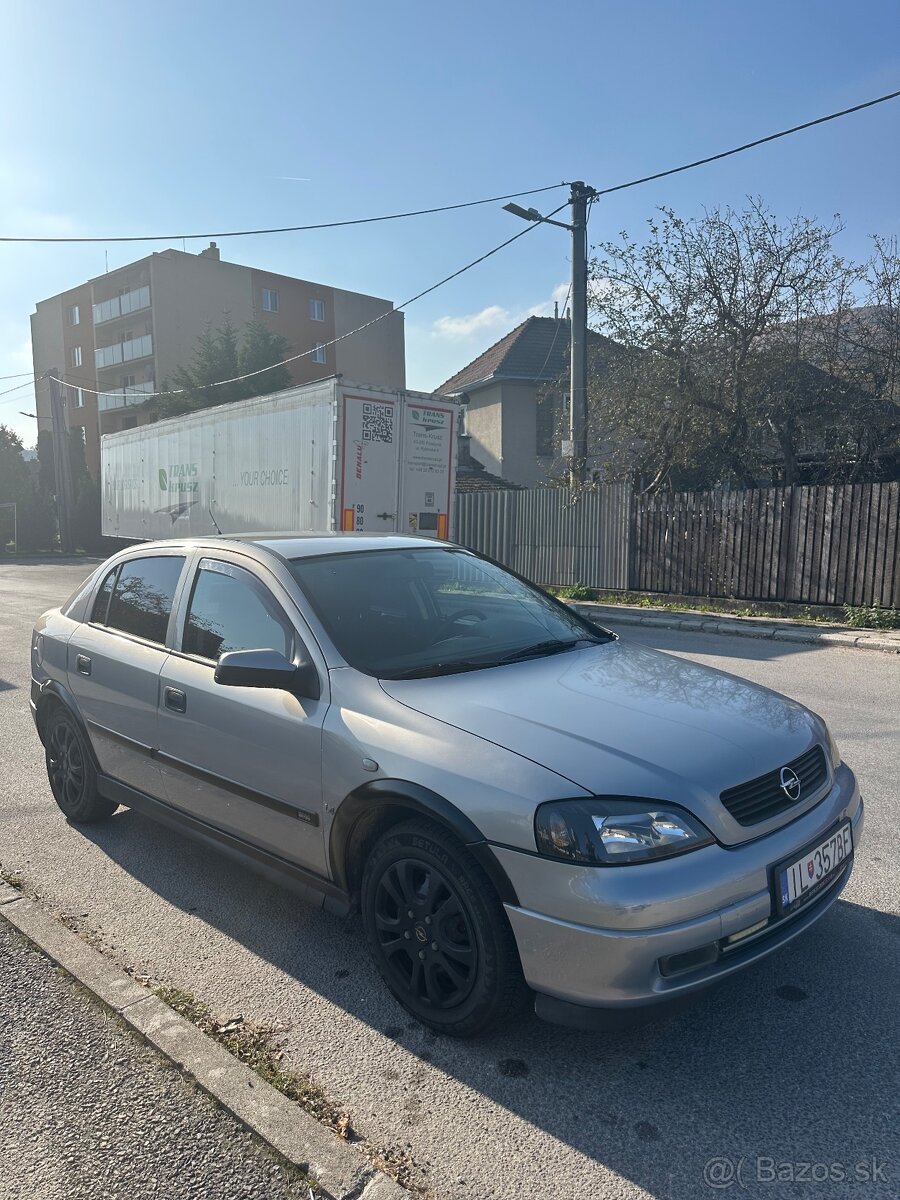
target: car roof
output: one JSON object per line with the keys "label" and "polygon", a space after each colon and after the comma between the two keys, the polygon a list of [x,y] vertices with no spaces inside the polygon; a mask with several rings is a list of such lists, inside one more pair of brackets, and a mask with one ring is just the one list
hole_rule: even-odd
{"label": "car roof", "polygon": [[286,559],[365,550],[408,549],[426,546],[446,547],[447,543],[438,539],[407,535],[345,532],[314,533],[248,534],[236,540],[253,543],[271,551]]}
{"label": "car roof", "polygon": [[150,547],[209,549],[232,547],[249,549],[257,547],[284,560],[368,550],[394,550],[430,548],[445,548],[454,545],[443,540],[413,535],[400,535],[391,533],[317,532],[270,533],[266,532],[159,540],[151,543],[142,543],[139,548],[144,550]]}

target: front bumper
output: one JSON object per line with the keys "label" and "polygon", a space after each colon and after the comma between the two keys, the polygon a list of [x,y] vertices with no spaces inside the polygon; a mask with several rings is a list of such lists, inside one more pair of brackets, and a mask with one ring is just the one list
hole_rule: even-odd
{"label": "front bumper", "polygon": [[[848,881],[853,860],[826,890],[795,914],[777,919],[768,870],[844,820],[851,820],[854,851],[862,836],[864,808],[852,770],[841,764],[828,794],[810,811],[770,835],[733,847],[711,846],[679,857],[633,867],[577,867],[498,847],[493,850],[519,896],[519,905],[504,905],[516,939],[526,981],[538,994],[538,1014],[570,1024],[589,1025],[591,1013],[566,1013],[570,1005],[602,1010],[640,1009],[676,1001],[750,965],[802,933],[830,907]],[[760,924],[760,930],[732,944],[728,937]]]}

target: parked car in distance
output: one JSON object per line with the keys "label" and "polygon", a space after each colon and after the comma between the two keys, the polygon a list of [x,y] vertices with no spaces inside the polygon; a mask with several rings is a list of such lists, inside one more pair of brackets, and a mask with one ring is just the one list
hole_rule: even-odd
{"label": "parked car in distance", "polygon": [[446,542],[406,536],[334,534],[200,538],[138,545],[113,556],[62,606],[41,616],[32,637],[32,706],[55,800],[73,824],[104,819],[126,805],[206,842],[341,913],[359,907],[374,962],[391,992],[420,1022],[450,1035],[470,1036],[495,1026],[531,993],[539,1016],[580,1027],[605,1026],[689,995],[784,946],[824,914],[846,884],[864,823],[858,786],[821,719],[798,703],[736,677],[624,642],[488,559]]}

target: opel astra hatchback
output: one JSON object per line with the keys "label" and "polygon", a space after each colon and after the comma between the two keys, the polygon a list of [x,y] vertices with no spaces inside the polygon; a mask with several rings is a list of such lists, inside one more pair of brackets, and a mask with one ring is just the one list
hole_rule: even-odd
{"label": "opel astra hatchback", "polygon": [[150,543],[119,553],[99,568],[67,603],[38,620],[32,642],[32,705],[54,798],[72,823],[102,820],[126,805],[192,835],[342,913],[359,907],[374,962],[396,1000],[425,1024],[451,1035],[474,1035],[501,1020],[531,990],[539,1016],[576,1026],[607,1025],[639,1010],[677,1000],[760,959],[807,929],[834,902],[849,877],[864,821],[861,796],[823,721],[798,703],[738,678],[620,641],[520,578],[466,549],[422,538],[356,535],[262,536]]}

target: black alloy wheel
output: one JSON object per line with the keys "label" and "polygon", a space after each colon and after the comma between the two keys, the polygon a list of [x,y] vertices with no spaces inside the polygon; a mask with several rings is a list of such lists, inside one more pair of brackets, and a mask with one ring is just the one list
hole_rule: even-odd
{"label": "black alloy wheel", "polygon": [[471,992],[477,972],[478,952],[472,921],[462,897],[449,878],[436,867],[413,858],[404,858],[387,866],[376,883],[374,918],[380,949],[398,986],[416,1003],[439,1009],[449,1009],[462,1003]]}
{"label": "black alloy wheel", "polygon": [[48,716],[44,736],[46,768],[53,796],[62,812],[73,822],[88,823],[104,819],[112,814],[119,805],[100,796],[97,789],[97,773],[82,734],[74,718],[60,704]]}
{"label": "black alloy wheel", "polygon": [[452,1036],[467,1037],[482,1033],[511,1016],[527,994],[515,943],[504,909],[488,877],[462,844],[444,826],[426,819],[414,819],[389,829],[373,846],[365,863],[361,893],[361,907],[369,947],[383,979],[398,1002],[426,1026]]}
{"label": "black alloy wheel", "polygon": [[74,727],[67,721],[58,721],[53,724],[48,740],[47,751],[47,766],[52,789],[59,802],[67,808],[76,808],[83,799],[86,781],[84,754]]}

